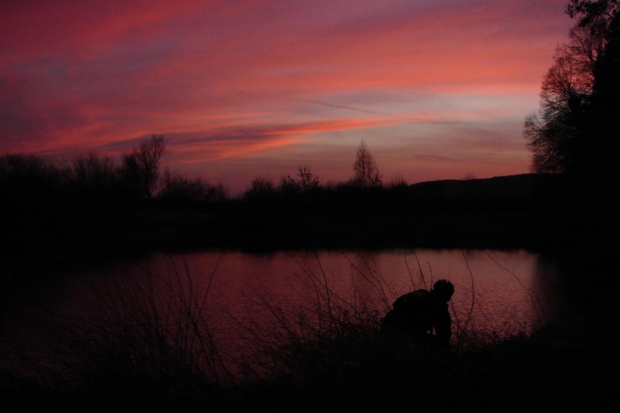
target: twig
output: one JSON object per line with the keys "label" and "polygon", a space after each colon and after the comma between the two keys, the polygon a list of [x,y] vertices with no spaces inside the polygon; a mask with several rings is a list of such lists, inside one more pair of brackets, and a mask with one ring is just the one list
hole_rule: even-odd
{"label": "twig", "polygon": [[475,302],[475,301],[474,278],[466,257],[465,251],[463,249],[462,253],[464,260],[470,276],[471,284],[471,295],[472,293],[471,307],[470,307],[467,319],[466,318],[464,329],[466,328],[471,318]]}

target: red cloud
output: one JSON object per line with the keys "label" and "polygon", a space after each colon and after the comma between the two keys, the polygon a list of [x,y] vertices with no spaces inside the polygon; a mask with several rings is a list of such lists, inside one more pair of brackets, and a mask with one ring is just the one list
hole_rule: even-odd
{"label": "red cloud", "polygon": [[[188,163],[203,159],[228,159],[287,146],[339,132],[381,130],[385,136],[391,128],[422,122],[469,121],[525,116],[513,95],[535,96],[556,44],[562,39],[572,22],[563,13],[565,1],[487,1],[385,2],[367,1],[333,2],[311,1],[277,2],[262,0],[247,2],[204,0],[175,2],[152,0],[95,2],[62,0],[54,1],[22,1],[3,6],[0,16],[0,99],[0,140],[7,151],[60,152],[101,148],[158,132],[178,139],[176,162]],[[434,105],[434,101],[465,94],[492,95],[499,97],[486,107],[471,107],[466,104]],[[397,92],[414,98],[423,92],[428,104],[373,100],[370,96]],[[206,136],[206,142],[188,142],[187,136]],[[399,134],[395,146],[401,149],[408,144]],[[509,136],[520,134],[516,128]]]}

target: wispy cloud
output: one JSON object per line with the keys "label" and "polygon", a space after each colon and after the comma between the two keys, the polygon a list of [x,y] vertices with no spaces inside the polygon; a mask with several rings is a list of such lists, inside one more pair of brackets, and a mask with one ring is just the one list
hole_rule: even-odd
{"label": "wispy cloud", "polygon": [[[348,143],[377,133],[377,148],[406,154],[412,142],[405,137],[425,133],[428,139],[442,135],[448,122],[470,122],[487,130],[498,148],[513,148],[520,131],[517,121],[536,106],[540,82],[556,45],[563,40],[572,22],[563,13],[566,1],[428,0],[411,2],[358,0],[277,2],[264,0],[190,0],[173,3],[163,0],[93,2],[72,0],[3,2],[0,19],[0,144],[4,150],[53,153],[81,150],[119,150],[152,133],[165,133],[169,138],[173,162],[186,167],[204,160],[217,160],[223,169],[228,161],[269,154],[270,162],[286,148],[308,149],[304,144],[312,141],[312,148],[335,152],[334,139]],[[456,152],[448,159],[469,163],[467,144],[477,135],[454,126],[452,146],[464,145],[460,157]],[[526,170],[529,159],[524,148],[519,168]],[[437,155],[436,164],[444,158],[438,153],[428,152],[427,160]],[[511,128],[498,127],[500,121],[508,122]]]}

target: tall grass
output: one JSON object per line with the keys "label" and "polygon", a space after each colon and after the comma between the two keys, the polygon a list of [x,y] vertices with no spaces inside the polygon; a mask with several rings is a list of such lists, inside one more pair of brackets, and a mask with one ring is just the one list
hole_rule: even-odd
{"label": "tall grass", "polygon": [[275,298],[264,294],[250,299],[253,306],[262,310],[260,317],[265,318],[263,322],[243,322],[238,320],[243,332],[258,344],[257,351],[252,359],[246,361],[246,371],[251,372],[251,377],[262,379],[271,378],[285,374],[307,374],[306,369],[313,370],[312,364],[322,365],[339,360],[346,364],[350,354],[359,353],[377,332],[382,313],[377,309],[373,302],[354,291],[352,295],[345,296],[334,288],[333,278],[328,275],[317,256],[319,271],[315,272],[300,264],[301,274],[297,274],[303,292],[293,298],[293,303],[283,304]]}
{"label": "tall grass", "polygon": [[[286,404],[316,405],[320,400],[339,403],[356,398],[372,403],[370,395],[378,391],[395,398],[387,404],[415,395],[428,404],[434,387],[439,388],[445,379],[453,380],[458,363],[454,357],[509,339],[505,331],[482,333],[473,330],[470,317],[476,307],[475,276],[470,272],[472,286],[470,307],[459,312],[452,308],[455,330],[452,353],[441,354],[414,343],[389,339],[379,333],[379,323],[399,293],[386,279],[372,260],[355,264],[351,261],[351,276],[370,284],[375,292],[373,299],[359,292],[359,285],[352,283],[352,291],[344,291],[336,285],[335,277],[327,271],[316,255],[316,270],[300,263],[300,295],[287,303],[266,294],[247,296],[247,305],[255,310],[256,319],[236,319],[231,315],[231,322],[237,323],[242,337],[252,343],[251,350],[230,361],[218,340],[209,311],[212,281],[217,275],[217,262],[206,283],[197,284],[186,264],[180,267],[170,264],[168,272],[161,274],[146,268],[143,274],[129,274],[118,288],[99,296],[92,312],[54,325],[53,342],[48,349],[48,357],[39,361],[37,366],[40,382],[53,390],[99,403],[103,400],[133,400],[137,398],[156,400],[197,399],[209,404],[216,400],[230,408],[262,401],[271,405],[280,403],[266,398],[274,398]],[[411,289],[430,287],[435,278],[430,265],[426,272],[415,253],[416,266],[412,269],[407,262]]]}
{"label": "tall grass", "polygon": [[[269,322],[236,320],[244,332],[259,345],[258,353],[251,362],[246,360],[246,372],[257,378],[271,377],[284,375],[305,377],[309,374],[328,374],[329,368],[350,370],[365,367],[361,370],[368,372],[378,368],[383,371],[383,358],[391,359],[397,364],[403,360],[433,359],[436,355],[427,349],[408,342],[391,341],[380,334],[379,328],[382,318],[389,311],[394,300],[403,292],[394,287],[382,274],[376,262],[372,259],[356,263],[350,260],[351,278],[361,280],[371,286],[373,294],[361,294],[355,282],[351,283],[350,290],[345,291],[336,284],[336,279],[326,271],[317,255],[315,259],[317,268],[313,270],[307,265],[299,263],[301,271],[297,280],[303,293],[293,299],[294,304],[284,304],[275,298],[263,295],[248,299],[254,307],[263,310],[259,316],[263,318],[268,315]],[[462,294],[470,294],[470,301],[465,308],[457,308],[451,303],[453,324],[452,353],[456,354],[472,351],[513,338],[526,336],[533,327],[508,319],[501,325],[492,325],[485,313],[477,293],[475,276],[467,264],[472,290],[456,292]],[[416,266],[410,268],[405,255],[410,285],[408,290],[431,287],[438,277],[433,273],[431,264],[426,271],[414,251]],[[536,298],[533,292],[528,291],[532,300]]]}
{"label": "tall grass", "polygon": [[98,403],[140,399],[171,400],[177,398],[202,398],[212,394],[213,389],[231,382],[231,374],[223,361],[211,330],[206,310],[210,287],[198,290],[191,279],[188,267],[171,266],[168,274],[160,274],[145,268],[145,274],[127,275],[120,286],[93,296],[93,306],[79,314],[59,314],[50,318],[45,332],[40,333],[42,347],[36,360],[32,360],[24,367],[34,374],[40,387],[65,396]]}

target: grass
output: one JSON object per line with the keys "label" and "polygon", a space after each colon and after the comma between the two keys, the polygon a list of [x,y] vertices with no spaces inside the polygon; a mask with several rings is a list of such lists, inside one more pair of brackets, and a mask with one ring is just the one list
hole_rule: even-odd
{"label": "grass", "polygon": [[[6,392],[6,406],[11,400],[20,412],[26,409],[108,411],[125,407],[162,411],[239,411],[254,410],[312,412],[388,410],[405,406],[426,411],[476,410],[481,411],[543,411],[553,408],[572,412],[586,404],[591,408],[618,401],[612,383],[604,378],[606,374],[618,374],[618,348],[605,342],[595,349],[569,342],[547,327],[530,336],[502,331],[480,332],[471,328],[470,317],[455,320],[454,349],[446,355],[409,342],[388,339],[378,333],[378,325],[395,293],[371,262],[362,267],[352,265],[352,271],[357,271],[376,289],[379,303],[364,300],[355,292],[345,299],[319,261],[319,272],[300,266],[306,293],[295,305],[285,305],[270,296],[253,297],[252,306],[261,310],[262,321],[237,320],[246,338],[260,344],[242,358],[229,360],[219,348],[208,313],[209,294],[217,269],[217,263],[207,283],[200,288],[193,283],[188,267],[170,267],[169,275],[147,271],[145,277],[127,277],[127,283],[105,299],[94,312],[74,320],[64,319],[50,325],[52,338],[45,357],[30,361],[31,377],[5,374],[2,387]],[[432,270],[424,273],[418,259],[409,273],[413,287],[432,285]],[[467,315],[476,310],[475,280],[472,273],[472,298]]]}

